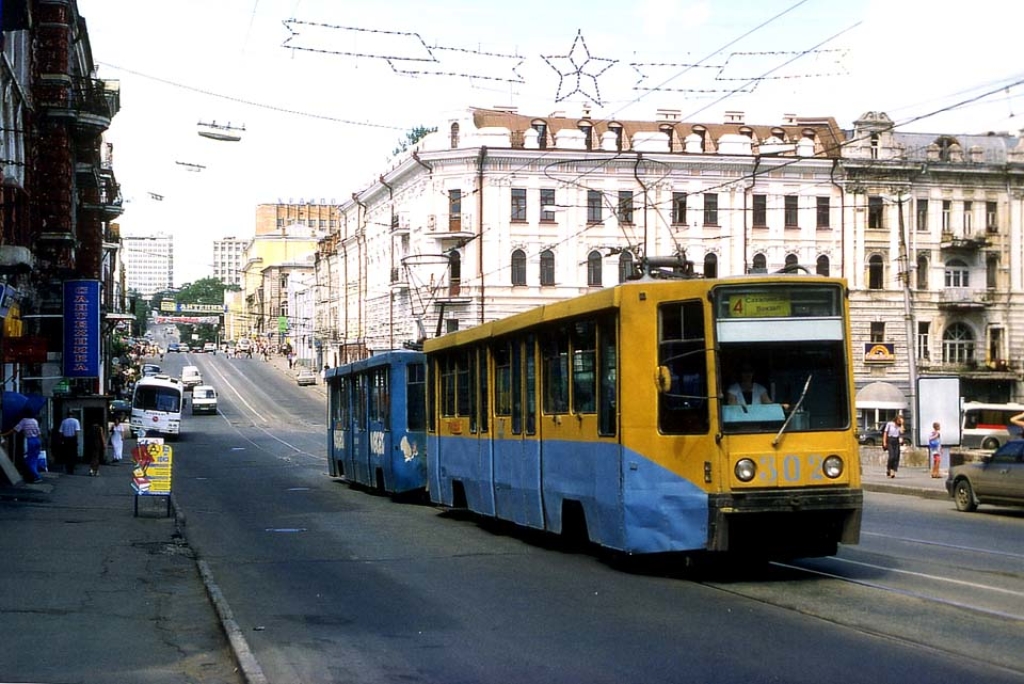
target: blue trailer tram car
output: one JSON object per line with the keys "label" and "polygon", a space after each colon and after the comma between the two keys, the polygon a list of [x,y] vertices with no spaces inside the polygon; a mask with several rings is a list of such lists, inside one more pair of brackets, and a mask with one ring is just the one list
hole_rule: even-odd
{"label": "blue trailer tram car", "polygon": [[366,359],[326,370],[325,377],[328,393],[328,451],[329,475],[392,494],[401,494],[425,489],[427,482],[425,444],[425,365],[422,352],[395,350],[376,354]]}

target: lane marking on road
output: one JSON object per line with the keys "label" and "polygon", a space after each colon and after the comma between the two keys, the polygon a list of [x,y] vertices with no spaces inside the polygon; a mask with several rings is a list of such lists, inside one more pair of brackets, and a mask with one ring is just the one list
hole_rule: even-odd
{"label": "lane marking on road", "polygon": [[893,573],[907,575],[935,581],[941,582],[1016,596],[1024,597],[1024,592],[1017,591],[974,582],[907,570],[839,557],[835,557],[834,560],[844,563],[875,569],[882,569]]}
{"label": "lane marking on road", "polygon": [[862,536],[867,536],[882,537],[888,540],[902,541],[951,549],[956,550],[968,551],[974,553],[1024,559],[1024,554],[990,549],[985,549],[942,542],[912,538],[902,537],[894,537],[878,533],[862,532]]}

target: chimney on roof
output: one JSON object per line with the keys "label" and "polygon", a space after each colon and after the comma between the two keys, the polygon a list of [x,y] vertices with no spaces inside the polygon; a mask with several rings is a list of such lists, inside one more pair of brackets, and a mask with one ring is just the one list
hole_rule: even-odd
{"label": "chimney on roof", "polygon": [[662,122],[676,122],[680,121],[681,115],[681,110],[677,109],[669,109],[659,108],[656,112],[657,121]]}
{"label": "chimney on roof", "polygon": [[797,125],[797,114],[786,113],[788,114],[783,114],[782,121],[783,125],[790,126]]}
{"label": "chimney on roof", "polygon": [[582,107],[581,118],[586,119],[591,119],[591,107],[586,105]]}
{"label": "chimney on roof", "polygon": [[740,125],[744,124],[744,120],[745,116],[743,111],[730,110],[725,112],[725,117],[724,124],[735,124]]}

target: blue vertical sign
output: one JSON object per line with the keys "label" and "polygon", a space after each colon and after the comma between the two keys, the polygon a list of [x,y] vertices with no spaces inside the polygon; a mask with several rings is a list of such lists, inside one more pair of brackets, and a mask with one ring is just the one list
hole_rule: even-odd
{"label": "blue vertical sign", "polygon": [[65,377],[99,377],[100,366],[100,282],[95,280],[64,281],[64,336],[63,373]]}

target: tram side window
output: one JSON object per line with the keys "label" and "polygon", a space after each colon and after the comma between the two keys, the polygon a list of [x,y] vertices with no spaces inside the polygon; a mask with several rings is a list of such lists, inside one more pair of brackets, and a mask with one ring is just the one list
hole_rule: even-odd
{"label": "tram side window", "polygon": [[493,347],[492,354],[495,372],[494,384],[495,404],[495,414],[499,416],[510,416],[512,412],[512,367],[509,346],[507,342],[500,342]]}
{"label": "tram side window", "polygon": [[703,303],[697,300],[661,305],[659,309],[659,332],[658,365],[665,370],[667,383],[659,395],[658,422],[660,431],[667,434],[687,434],[706,433],[710,427],[708,403],[705,332],[704,328]]}
{"label": "tram side window", "polygon": [[569,339],[565,327],[558,327],[545,335],[541,343],[542,359],[543,409],[546,414],[562,414],[568,411],[569,388],[568,367]]}
{"label": "tram side window", "polygon": [[488,377],[487,348],[481,347],[476,350],[477,359],[478,379],[480,409],[479,413],[480,427],[480,432],[487,432],[489,423],[488,419],[489,415],[489,390]]}
{"label": "tram side window", "polygon": [[384,367],[371,370],[368,376],[368,380],[370,392],[369,397],[369,418],[371,422],[382,424],[383,429],[390,430],[390,398],[389,369]]}
{"label": "tram side window", "polygon": [[524,402],[523,393],[523,372],[522,345],[519,340],[514,340],[511,345],[511,390],[512,430],[513,434],[523,434],[523,406]]}
{"label": "tram side window", "polygon": [[614,435],[616,431],[617,391],[617,358],[616,331],[614,321],[610,320],[601,324],[599,337],[600,343],[598,388],[600,400],[598,422],[599,435],[606,436]]}
{"label": "tram side window", "polygon": [[596,376],[595,372],[596,356],[596,324],[592,321],[576,321],[572,327],[572,366],[573,412],[579,414],[596,412]]}
{"label": "tram side window", "polygon": [[458,365],[457,393],[458,415],[469,417],[469,428],[472,433],[477,433],[476,390],[473,381],[476,376],[476,349],[466,349],[460,355]]}
{"label": "tram side window", "polygon": [[457,366],[454,354],[448,354],[443,357],[440,365],[441,397],[440,395],[441,411],[442,415],[448,417],[452,417],[456,415],[456,372]]}
{"label": "tram side window", "polygon": [[406,385],[407,427],[409,431],[421,431],[425,429],[426,422],[425,417],[426,385],[425,378],[425,365],[421,363],[413,363],[406,366],[407,381]]}
{"label": "tram side window", "polygon": [[366,380],[365,376],[359,375],[353,377],[353,390],[352,394],[353,410],[353,424],[356,429],[365,429],[367,417],[366,414],[367,407],[366,388]]}
{"label": "tram side window", "polygon": [[533,334],[527,336],[525,346],[525,372],[526,376],[525,391],[526,425],[526,434],[531,435],[536,434],[537,415],[536,354],[536,340]]}
{"label": "tram side window", "polygon": [[429,360],[426,365],[426,405],[427,427],[430,432],[436,431],[436,417],[435,413],[436,401],[436,395],[435,380],[437,376],[436,366],[434,360]]}
{"label": "tram side window", "polygon": [[344,428],[348,427],[350,416],[349,394],[350,388],[350,381],[348,377],[337,380],[332,387],[333,405],[333,417],[335,425]]}

